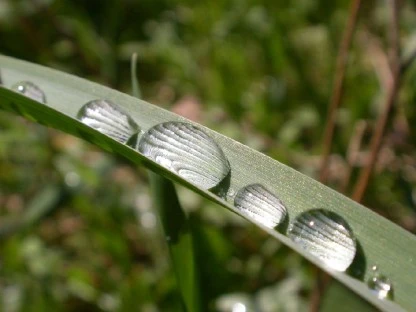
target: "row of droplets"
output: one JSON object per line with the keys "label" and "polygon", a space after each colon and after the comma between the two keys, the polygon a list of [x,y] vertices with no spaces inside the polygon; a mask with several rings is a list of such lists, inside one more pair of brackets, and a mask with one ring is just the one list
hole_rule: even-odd
{"label": "row of droplets", "polygon": [[[156,125],[144,133],[139,126],[122,108],[110,101],[101,99],[88,102],[79,111],[77,117],[83,123],[106,135],[124,144],[128,144],[150,159],[186,180],[206,190],[214,190],[225,180],[231,176],[231,166],[220,146],[206,133],[201,129],[189,123],[181,122],[166,122]],[[286,233],[289,238],[321,261],[327,266],[338,271],[345,271],[352,264],[357,252],[357,242],[350,227],[342,217],[330,211],[322,209],[313,209],[300,214],[289,225]],[[283,231],[281,227],[288,218],[288,212],[284,203],[274,194],[261,184],[250,184],[240,189],[237,193],[229,191],[228,196],[234,199],[234,206],[242,213],[269,228],[274,228]],[[390,280],[378,273],[378,269],[374,269],[368,282],[368,286],[382,299],[387,298],[392,299],[393,289]],[[46,97],[42,90],[33,83],[26,81],[15,84],[12,89],[42,103],[46,103]]]}

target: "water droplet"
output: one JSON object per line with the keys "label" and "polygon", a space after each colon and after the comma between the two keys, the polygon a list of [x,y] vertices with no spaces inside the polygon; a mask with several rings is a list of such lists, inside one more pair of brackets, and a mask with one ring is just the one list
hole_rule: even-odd
{"label": "water droplet", "polygon": [[212,189],[228,176],[230,169],[230,165],[223,152],[214,140],[202,130],[190,124],[181,122],[167,122],[155,126],[147,131],[142,137],[139,143],[139,151],[162,166],[175,173],[192,183],[204,189]]}
{"label": "water droplet", "polygon": [[139,131],[140,131],[139,127],[133,119],[121,108],[119,106],[108,100],[94,100],[85,104],[78,113],[77,118],[79,119],[85,124],[104,134],[105,134],[122,143],[126,143],[129,139]]}
{"label": "water droplet", "polygon": [[228,192],[227,193],[227,199],[231,200],[232,199],[235,197],[236,193],[236,192],[233,188],[229,188]]}
{"label": "water droplet", "polygon": [[234,203],[235,207],[247,215],[266,226],[272,228],[276,227],[278,225],[286,218],[287,212],[286,208],[282,202],[264,186],[260,184],[251,184],[239,190],[235,198]]}
{"label": "water droplet", "polygon": [[298,216],[289,226],[288,235],[293,241],[299,244],[305,249],[325,263],[329,267],[335,270],[344,271],[350,266],[355,256],[357,248],[355,239],[352,232],[347,223],[342,217],[332,212],[321,209],[313,209],[305,212]]}
{"label": "water droplet", "polygon": [[368,287],[377,295],[379,299],[393,299],[393,286],[390,280],[386,277],[384,275],[376,274],[368,280]]}
{"label": "water droplet", "polygon": [[22,81],[12,86],[12,90],[13,90],[22,94],[29,98],[42,103],[46,103],[46,97],[44,93],[38,86],[31,82],[27,81]]}

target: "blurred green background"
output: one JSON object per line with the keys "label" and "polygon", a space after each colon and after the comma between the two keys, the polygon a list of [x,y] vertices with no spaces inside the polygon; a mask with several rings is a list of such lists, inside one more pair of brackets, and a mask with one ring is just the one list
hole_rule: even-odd
{"label": "blurred green background", "polygon": [[[314,178],[318,177],[323,134],[334,75],[335,60],[348,14],[349,1],[219,0],[215,1],[163,0],[82,1],[78,0],[0,0],[0,53],[59,69],[131,94],[130,61],[132,53],[138,52],[138,77],[145,100],[188,117],[264,153]],[[180,302],[163,235],[151,203],[145,171],[71,136],[46,128],[5,112],[0,112],[0,311],[180,311]],[[306,261],[240,218],[178,186],[180,197],[192,220],[203,286],[204,306],[210,311],[244,311],[240,305],[245,305],[247,311],[307,311],[316,273]],[[354,185],[358,171],[365,161],[374,121],[382,109],[386,76],[383,61],[387,50],[389,19],[387,1],[370,0],[363,3],[349,58],[343,105],[338,115],[328,185],[349,195]],[[411,66],[404,75],[396,106],[387,130],[377,164],[363,203],[412,232],[416,232],[416,111],[414,103],[416,95],[416,66]],[[404,59],[416,46],[416,1],[401,1],[400,40]],[[361,145],[354,149],[354,144],[361,136]]]}

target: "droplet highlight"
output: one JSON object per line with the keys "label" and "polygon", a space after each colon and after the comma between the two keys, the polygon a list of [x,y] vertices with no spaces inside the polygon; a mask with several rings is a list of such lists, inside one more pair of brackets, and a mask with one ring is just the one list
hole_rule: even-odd
{"label": "droplet highlight", "polygon": [[30,98],[41,103],[46,103],[46,97],[43,91],[35,84],[29,81],[21,81],[23,82],[19,82],[12,86],[12,90],[13,90],[22,94],[29,98]]}
{"label": "droplet highlight", "polygon": [[222,150],[212,138],[202,130],[191,124],[182,122],[166,122],[157,125],[148,130],[141,138],[139,144],[139,151],[147,157],[155,161],[162,166],[201,188],[209,190],[213,188],[226,178],[230,171],[230,165]]}
{"label": "droplet highlight", "polygon": [[121,108],[110,100],[104,100],[100,99],[98,100],[94,100],[87,103],[82,107],[78,113],[77,118],[83,123],[106,135],[107,135],[124,144],[129,140],[129,138],[138,133],[140,129],[136,122]]}
{"label": "droplet highlight", "polygon": [[234,202],[235,207],[243,213],[269,228],[273,228],[277,226],[286,218],[287,212],[286,208],[282,201],[280,200],[264,186],[260,184],[251,184],[240,189],[235,197]]}
{"label": "droplet highlight", "polygon": [[324,264],[333,269],[339,271],[345,271],[352,263],[357,250],[356,241],[352,231],[345,220],[340,216],[332,212],[322,209],[313,209],[305,212],[299,215],[289,226],[288,235],[291,239],[313,255],[321,260]]}

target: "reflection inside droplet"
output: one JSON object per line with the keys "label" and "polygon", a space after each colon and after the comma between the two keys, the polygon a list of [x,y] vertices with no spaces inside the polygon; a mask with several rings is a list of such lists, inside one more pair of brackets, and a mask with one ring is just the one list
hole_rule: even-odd
{"label": "reflection inside droplet", "polygon": [[350,266],[355,256],[357,248],[355,238],[350,228],[345,220],[335,213],[322,209],[314,209],[303,213],[296,218],[289,226],[288,235],[291,239],[313,255],[318,258],[329,267],[335,270],[344,271]]}
{"label": "reflection inside droplet", "polygon": [[80,121],[85,124],[104,134],[109,136],[122,143],[126,143],[131,137],[137,134],[140,130],[139,126],[136,123],[123,109],[111,101],[109,100],[94,100],[85,104],[79,111],[77,116]]}
{"label": "reflection inside droplet", "polygon": [[261,184],[250,184],[240,189],[234,199],[234,204],[236,208],[248,216],[268,227],[273,228],[280,224],[286,217],[287,213],[285,205],[277,197]]}
{"label": "reflection inside droplet", "polygon": [[226,178],[230,171],[230,166],[222,150],[212,138],[202,130],[191,124],[180,122],[166,122],[155,126],[144,133],[139,142],[139,150],[142,154],[158,163],[162,166],[201,188],[211,190]]}

